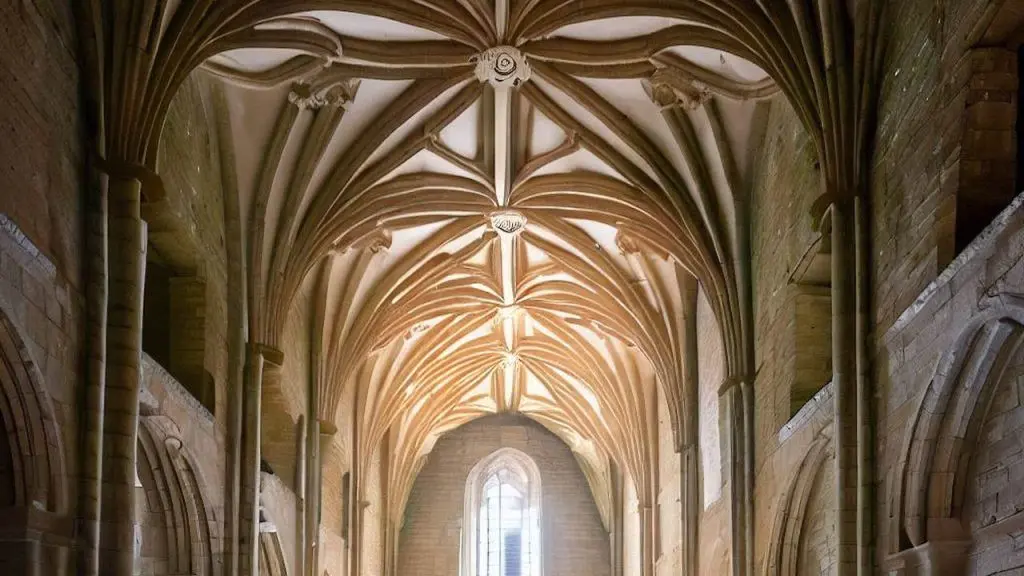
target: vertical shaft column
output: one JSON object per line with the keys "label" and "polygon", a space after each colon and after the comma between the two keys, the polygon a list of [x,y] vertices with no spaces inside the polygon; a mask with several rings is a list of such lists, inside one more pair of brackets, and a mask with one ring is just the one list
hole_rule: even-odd
{"label": "vertical shaft column", "polygon": [[856,359],[857,381],[857,451],[858,512],[857,516],[858,532],[858,576],[870,576],[873,572],[873,559],[872,552],[874,491],[872,459],[874,446],[872,408],[873,390],[868,349],[868,333],[870,329],[870,311],[869,296],[870,292],[869,253],[869,217],[865,200],[859,197],[855,200],[856,274]]}
{"label": "vertical shaft column", "polygon": [[700,514],[698,426],[699,418],[699,386],[697,306],[698,298],[698,284],[695,277],[689,275],[682,286],[683,340],[683,350],[682,407],[684,411],[680,423],[681,429],[677,435],[677,450],[680,456],[680,532],[683,550],[682,573],[686,576],[697,576],[699,555],[698,546],[698,537]]}
{"label": "vertical shaft column", "polygon": [[139,181],[111,176],[109,182],[109,199],[110,269],[108,305],[106,385],[104,394],[102,492],[100,563],[103,573],[115,576],[132,576],[136,544],[135,483],[139,394],[141,382],[142,322],[146,251],[146,225],[141,219],[141,187]]}
{"label": "vertical shaft column", "polygon": [[[307,425],[306,440],[307,464],[306,479],[306,507],[304,520],[306,536],[305,556],[306,576],[316,576],[318,571],[321,494],[321,423],[313,410],[306,421]],[[315,398],[319,396],[315,384],[311,389],[310,405],[316,406]]]}
{"label": "vertical shaft column", "polygon": [[260,466],[261,394],[264,366],[264,357],[259,345],[249,344],[247,355],[247,368],[243,397],[243,420],[241,466],[241,494],[239,532],[239,576],[258,576],[259,500]]}
{"label": "vertical shaft column", "polygon": [[299,437],[296,444],[298,455],[295,468],[295,477],[294,484],[297,496],[296,505],[296,542],[295,551],[296,573],[301,576],[308,574],[307,561],[309,548],[307,526],[305,521],[310,505],[307,487],[307,479],[309,467],[308,460],[308,442],[307,437],[309,428],[308,423],[311,419],[308,410],[306,414],[300,416],[297,425]]}
{"label": "vertical shaft column", "polygon": [[655,527],[655,518],[653,506],[649,503],[645,503],[640,506],[641,538],[641,553],[642,563],[641,574],[644,576],[654,576],[655,554],[655,544],[654,540],[656,532]]}
{"label": "vertical shaft column", "polygon": [[680,453],[681,512],[680,517],[683,552],[682,565],[682,575],[687,576],[697,576],[699,555],[698,550],[698,543],[700,515],[700,507],[697,456],[697,446],[690,444],[684,447]]}
{"label": "vertical shaft column", "polygon": [[[623,527],[624,505],[624,489],[622,475],[613,461],[610,465],[611,491],[611,504],[612,514],[610,530],[611,564],[611,576],[624,576],[624,544]],[[545,548],[545,554],[551,553]]]}
{"label": "vertical shaft column", "polygon": [[742,403],[740,387],[736,381],[728,379],[719,390],[719,402],[724,420],[728,425],[726,429],[727,435],[725,444],[728,450],[727,458],[729,463],[730,531],[732,543],[731,557],[732,573],[736,576],[740,576],[746,573],[745,537],[746,531],[744,527],[745,500],[744,493],[744,463],[742,457],[743,448],[742,443],[743,436]]}
{"label": "vertical shaft column", "polygon": [[832,204],[830,211],[832,250],[831,272],[832,290],[832,350],[834,406],[835,413],[836,523],[838,546],[838,568],[840,576],[852,575],[856,572],[857,558],[857,390],[855,363],[855,247],[853,201],[848,198],[840,198]]}
{"label": "vertical shaft column", "polygon": [[87,238],[87,285],[86,290],[88,322],[86,383],[81,414],[81,467],[79,471],[79,498],[78,521],[79,545],[78,570],[84,576],[95,576],[99,574],[100,522],[103,449],[104,403],[106,360],[107,308],[108,289],[107,282],[108,255],[107,190],[99,182],[89,180],[95,191],[89,195],[86,220]]}

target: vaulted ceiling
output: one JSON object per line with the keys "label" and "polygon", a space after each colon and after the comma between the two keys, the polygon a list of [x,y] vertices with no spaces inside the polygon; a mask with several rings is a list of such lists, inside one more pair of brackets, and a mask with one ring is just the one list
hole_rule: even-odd
{"label": "vaulted ceiling", "polygon": [[600,501],[606,501],[608,462],[615,461],[639,486],[648,484],[656,433],[656,389],[662,389],[676,430],[682,417],[684,303],[701,285],[720,323],[725,348],[738,346],[736,270],[737,234],[751,174],[751,148],[759,129],[758,101],[774,96],[777,87],[759,67],[713,47],[716,36],[703,26],[665,16],[599,18],[564,26],[559,23],[575,9],[532,0],[435,0],[431,2],[367,3],[359,10],[306,12],[273,19],[246,31],[249,42],[273,47],[233,49],[208,59],[202,67],[225,82],[237,178],[249,255],[250,339],[278,345],[295,296],[306,289],[313,296],[320,419],[333,422],[345,390],[355,387],[359,453],[366,459],[383,439],[391,444],[390,484],[404,499],[421,462],[440,434],[487,413],[516,411],[530,416],[562,436],[579,457]]}

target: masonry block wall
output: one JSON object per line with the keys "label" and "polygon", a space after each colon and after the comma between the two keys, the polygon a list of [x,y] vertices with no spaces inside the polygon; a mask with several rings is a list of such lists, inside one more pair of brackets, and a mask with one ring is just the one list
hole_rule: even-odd
{"label": "masonry block wall", "polygon": [[[801,377],[798,354],[805,352],[798,341],[798,316],[809,312],[805,306],[800,306],[800,294],[794,285],[794,277],[807,259],[817,250],[818,238],[810,208],[821,192],[820,174],[813,145],[792,108],[782,97],[771,101],[764,139],[755,163],[756,185],[752,195],[753,224],[752,229],[756,366],[757,462],[766,459],[774,449],[772,439],[782,425],[789,420],[794,411],[793,387]],[[817,383],[819,388],[827,383],[827,378]]]}
{"label": "masonry block wall", "polygon": [[[975,26],[996,0],[903,0],[892,2],[870,188],[874,375],[878,429],[874,461],[878,568],[904,572],[930,561],[921,550],[929,542],[962,549],[965,574],[993,574],[1022,566],[1024,454],[1019,298],[1024,278],[1021,208],[1012,209],[990,237],[967,244],[1021,188],[1014,178],[1017,57],[1009,47],[984,45]],[[60,573],[71,565],[83,351],[83,129],[73,16],[67,2],[23,0],[0,3],[0,242],[0,312],[19,348],[18,364],[33,374],[51,405],[62,469],[57,485],[63,504],[26,518],[0,517],[0,550],[31,527],[50,529],[44,573]],[[824,305],[791,288],[793,274],[817,239],[809,209],[821,189],[813,149],[790,106],[779,96],[768,103],[768,123],[756,162],[753,229],[756,350],[756,566],[768,569],[785,562],[783,548],[791,545],[798,574],[833,572],[835,545],[832,523],[831,391],[810,392],[828,371],[813,361],[825,344],[800,331],[802,319],[821,319]],[[145,206],[153,248],[171,266],[182,297],[170,338],[188,377],[176,378],[151,358],[143,366],[143,417],[164,426],[160,446],[187,454],[202,501],[210,548],[172,559],[155,463],[141,473],[143,573],[190,572],[195,562],[221,562],[229,381],[228,356],[229,325],[224,200],[226,194],[217,133],[217,87],[202,71],[191,76],[172,103],[163,132],[158,165],[168,195]],[[455,574],[466,471],[482,456],[509,442],[535,456],[545,473],[546,510],[562,524],[546,527],[551,540],[548,575],[608,572],[608,540],[584,478],[565,444],[534,423],[510,418],[490,418],[451,433],[438,444],[414,489],[401,542],[399,576]],[[276,380],[268,379],[265,455],[277,474],[265,477],[265,513],[282,533],[281,548],[294,561],[297,417],[304,410],[308,378],[308,304],[304,293],[293,306],[283,342],[285,363]],[[729,574],[729,491],[718,389],[722,384],[720,337],[706,302],[701,299],[699,400],[703,510],[700,528],[701,574]],[[344,397],[339,431],[325,442],[320,566],[335,576],[345,574],[341,475],[352,469],[351,396]],[[678,471],[665,413],[660,414],[659,574],[676,573],[678,565]],[[374,458],[353,505],[364,509],[364,576],[377,576],[385,558],[379,551],[382,501],[378,458]],[[215,392],[209,408],[178,381],[208,376]],[[945,455],[970,447],[958,460],[922,459],[929,445]],[[631,566],[638,566],[639,544],[634,534],[627,538]],[[0,571],[22,570],[0,552]],[[630,531],[639,531],[638,515],[629,511]],[[795,542],[780,536],[792,528],[801,537]],[[0,478],[13,468],[0,461]]]}
{"label": "masonry block wall", "polygon": [[[218,111],[215,86],[200,72],[194,72],[179,90],[171,104],[161,137],[158,166],[167,197],[144,205],[143,215],[149,226],[151,247],[167,264],[174,284],[190,283],[188,290],[202,290],[202,313],[197,310],[190,316],[173,316],[172,332],[202,329],[201,350],[189,350],[190,355],[184,357],[188,375],[199,379],[199,384],[188,383],[197,390],[213,384],[209,396],[216,398],[214,412],[222,426],[227,423],[228,333],[227,257],[225,243],[224,181],[221,169],[217,123]],[[187,290],[172,291],[172,302],[185,300]],[[183,358],[182,343],[173,342],[171,351]],[[192,294],[197,301],[200,294]]]}
{"label": "masonry block wall", "polygon": [[[13,507],[0,514],[0,571],[14,574],[37,568],[48,574],[63,574],[68,568],[74,544],[73,522],[69,513],[77,497],[78,443],[78,376],[82,352],[83,302],[82,254],[83,224],[81,187],[85,155],[74,20],[70,2],[41,0],[32,2],[8,2],[0,6],[0,83],[6,88],[0,92],[0,321],[3,325],[5,371],[0,376],[0,388],[22,395],[35,390],[47,415],[43,423],[48,435],[49,451],[61,466],[46,491],[61,498],[20,512]],[[33,567],[11,552],[32,549],[41,564]],[[0,426],[25,430],[30,422],[2,422]],[[50,535],[42,542],[43,531]]]}
{"label": "masonry block wall", "polygon": [[397,574],[404,576],[448,576],[459,573],[459,554],[466,480],[471,469],[480,460],[502,447],[510,447],[522,451],[535,460],[542,476],[542,544],[546,576],[568,576],[581,574],[610,575],[610,551],[608,534],[604,528],[586,480],[569,448],[556,436],[532,421],[512,416],[494,416],[481,419],[447,434],[439,440],[417,479],[407,507],[405,525],[401,533]]}
{"label": "masonry block wall", "polygon": [[985,11],[1000,3],[989,0],[912,0],[891,4],[888,17],[891,24],[886,50],[880,97],[871,190],[875,320],[881,334],[955,256],[956,201],[961,171],[960,163],[972,66],[969,49],[981,39],[976,30]]}
{"label": "masonry block wall", "polygon": [[917,552],[927,542],[950,548],[966,542],[969,559],[965,568],[969,574],[991,574],[1023,565],[1015,538],[1022,517],[1019,489],[1007,489],[1024,471],[1020,462],[1024,450],[1019,403],[1020,354],[1020,300],[1014,295],[1024,279],[1024,217],[1018,201],[998,227],[975,244],[923,293],[913,307],[904,312],[884,335],[885,351],[879,362],[886,383],[879,401],[879,490],[887,496],[879,501],[879,540],[883,565],[895,568],[918,566],[926,560]]}
{"label": "masonry block wall", "polygon": [[15,222],[56,267],[64,278],[78,286],[82,264],[82,207],[81,180],[85,161],[83,115],[79,102],[79,80],[76,29],[71,3],[57,0],[35,0],[26,2],[5,2],[0,8],[0,82],[5,88],[0,95],[0,188],[0,212]]}

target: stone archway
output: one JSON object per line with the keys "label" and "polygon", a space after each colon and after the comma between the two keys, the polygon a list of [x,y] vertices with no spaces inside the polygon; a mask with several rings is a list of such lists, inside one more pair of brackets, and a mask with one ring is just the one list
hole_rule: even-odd
{"label": "stone archway", "polygon": [[[987,554],[979,543],[996,540],[1015,530],[1014,525],[1024,522],[1024,516],[1013,509],[997,511],[989,522],[973,522],[965,512],[972,504],[985,479],[980,476],[996,470],[1024,466],[1024,452],[999,450],[1005,454],[984,470],[978,469],[979,454],[985,454],[991,444],[1003,442],[1003,431],[998,439],[988,432],[996,400],[1007,376],[1019,373],[1024,364],[1020,346],[1024,341],[1024,310],[1018,297],[1003,295],[988,302],[994,305],[971,321],[939,362],[934,377],[922,396],[902,447],[903,457],[896,474],[897,482],[890,503],[891,536],[888,543],[889,567],[902,573],[962,574],[970,558]],[[1011,425],[1005,432],[1006,441],[1022,444],[1018,434],[1024,427]],[[1020,406],[1018,393],[1016,401],[1017,418],[1024,418],[1024,406]],[[986,558],[973,558],[984,563]]]}
{"label": "stone archway", "polygon": [[6,436],[0,444],[0,506],[31,507],[57,513],[66,512],[66,491],[64,461],[61,440],[49,397],[43,387],[42,379],[15,327],[4,314],[0,311],[0,416]]}
{"label": "stone archway", "polygon": [[66,475],[61,437],[49,396],[44,388],[42,377],[17,329],[4,313],[0,310],[0,425],[3,429],[0,435],[0,556],[5,570],[14,572],[58,574],[66,559],[64,555],[70,547],[72,530],[70,520],[63,516],[67,513]]}
{"label": "stone archway", "polygon": [[808,505],[811,501],[816,484],[820,484],[824,463],[833,456],[834,447],[830,435],[830,431],[824,431],[814,441],[801,461],[795,475],[782,496],[774,523],[768,562],[765,574],[772,576],[795,576],[800,573],[800,563],[803,550],[801,545],[806,543],[807,538],[803,536],[808,513]]}
{"label": "stone archway", "polygon": [[196,464],[188,450],[183,446],[176,425],[165,416],[145,416],[140,419],[138,449],[138,477],[137,490],[141,490],[138,508],[141,543],[136,560],[137,572],[144,575],[185,574],[200,576],[215,574],[213,542],[217,525],[210,511]]}

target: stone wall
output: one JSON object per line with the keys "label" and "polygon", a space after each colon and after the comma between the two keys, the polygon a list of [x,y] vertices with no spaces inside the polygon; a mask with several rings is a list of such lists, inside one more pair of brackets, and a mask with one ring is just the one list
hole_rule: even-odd
{"label": "stone wall", "polygon": [[65,281],[80,288],[82,264],[82,174],[84,163],[82,109],[80,105],[76,29],[71,3],[51,0],[27,0],[0,5],[0,87],[0,166],[0,214],[6,214],[58,270]]}
{"label": "stone wall", "polygon": [[320,567],[332,575],[345,574],[345,568],[350,552],[349,545],[351,538],[346,539],[342,538],[344,524],[349,522],[349,515],[357,499],[349,496],[349,510],[345,510],[343,506],[345,499],[342,483],[345,473],[351,472],[354,390],[355,386],[349,386],[342,395],[338,414],[335,421],[339,428],[323,445],[322,461],[323,471],[321,491],[321,534]]}
{"label": "stone wall", "polygon": [[459,554],[466,481],[471,468],[483,458],[503,447],[515,448],[532,457],[541,471],[542,503],[542,546],[546,576],[567,576],[579,574],[606,575],[610,573],[610,551],[608,535],[605,531],[585,477],[570,450],[560,439],[539,425],[523,418],[507,416],[492,416],[473,422],[445,435],[439,440],[417,479],[407,506],[405,525],[401,533],[397,574],[404,576],[448,576],[459,573]]}
{"label": "stone wall", "polygon": [[881,89],[871,191],[875,320],[881,334],[955,256],[956,199],[960,184],[960,167],[972,63],[968,49],[980,40],[976,30],[986,9],[999,3],[992,0],[908,0],[890,4]]}
{"label": "stone wall", "polygon": [[[798,379],[798,353],[807,351],[798,344],[799,315],[808,311],[806,307],[798,306],[803,295],[796,281],[820,246],[810,207],[822,191],[814,147],[791,106],[781,97],[771,102],[765,137],[754,167],[752,250],[755,326],[755,402],[757,434],[756,459],[760,464],[776,448],[773,440],[781,427],[794,413],[793,391]],[[831,379],[827,377],[816,383],[819,389]]]}
{"label": "stone wall", "polygon": [[721,333],[705,295],[702,289],[698,294],[697,309],[698,387],[698,430],[700,461],[702,511],[700,516],[698,560],[700,564],[700,573],[731,574],[731,569],[728,561],[731,539],[728,526],[730,515],[728,498],[729,488],[724,468],[727,462],[724,428],[727,424],[723,416],[723,408],[719,395],[725,376],[724,360]]}
{"label": "stone wall", "polygon": [[[182,381],[197,396],[210,395],[199,392],[212,385],[213,411],[222,427],[226,421],[228,364],[227,259],[225,244],[224,188],[221,171],[217,125],[216,86],[201,72],[195,72],[187,79],[173,99],[162,131],[157,169],[165,188],[166,197],[144,202],[142,214],[149,228],[150,257],[169,271],[172,287],[180,285],[203,291],[191,315],[170,315],[171,335],[185,333],[201,344],[185,352],[172,342],[172,354],[186,359],[184,366],[165,366],[181,379],[187,377],[198,381]],[[177,293],[170,295],[172,304],[185,296]],[[198,325],[199,332],[188,330]]]}
{"label": "stone wall", "polygon": [[0,6],[0,84],[6,88],[0,92],[0,304],[0,309],[18,332],[50,395],[64,442],[68,467],[69,501],[73,501],[77,446],[77,388],[84,315],[82,267],[83,220],[82,215],[82,178],[84,162],[82,114],[79,98],[76,30],[70,3],[39,0],[24,2],[8,2]]}
{"label": "stone wall", "polygon": [[926,544],[949,549],[973,546],[970,573],[985,574],[1021,566],[1021,557],[1006,552],[1015,548],[1016,525],[1024,520],[1018,509],[1019,488],[1007,490],[1014,477],[1021,478],[1024,437],[1021,433],[1018,387],[1020,356],[1018,349],[1023,319],[1019,289],[1024,281],[1024,197],[1020,197],[998,220],[935,280],[883,335],[884,351],[877,361],[883,376],[878,407],[879,546],[883,564],[895,568],[920,565],[929,561]]}

